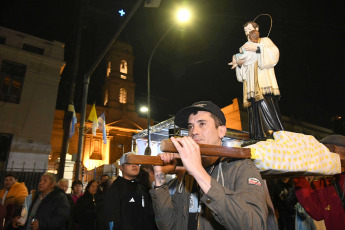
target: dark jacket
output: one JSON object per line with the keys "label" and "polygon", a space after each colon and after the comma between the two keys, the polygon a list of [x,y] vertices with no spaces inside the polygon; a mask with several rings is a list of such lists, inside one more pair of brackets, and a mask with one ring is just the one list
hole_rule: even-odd
{"label": "dark jacket", "polygon": [[127,180],[119,176],[114,182],[110,188],[106,191],[105,196],[105,204],[106,223],[114,222],[113,229],[120,230],[148,230],[157,229],[154,220],[154,215],[151,198],[148,191],[144,186],[140,184],[135,180]]}
{"label": "dark jacket", "polygon": [[295,207],[297,202],[297,199],[295,195],[295,190],[294,185],[291,180],[284,182],[281,179],[270,181],[271,188],[270,186],[272,201],[277,212],[279,217],[278,219],[279,229],[295,229],[295,221],[296,211]]}
{"label": "dark jacket", "polygon": [[65,194],[67,199],[69,203],[70,209],[70,214],[68,220],[66,224],[66,229],[69,230],[76,230],[76,227],[74,219],[76,218],[74,218],[75,212],[75,205],[73,200],[70,194]]}
{"label": "dark jacket", "polygon": [[75,209],[75,220],[79,227],[79,230],[97,230],[95,229],[101,230],[106,229],[106,227],[104,219],[103,200],[103,196],[101,194],[97,194],[93,196],[87,191],[86,191],[83,196],[78,199],[77,202]]}
{"label": "dark jacket", "polygon": [[[69,204],[64,191],[57,187],[55,187],[53,191],[48,194],[41,202],[36,211],[35,217],[39,222],[39,230],[65,230],[67,221],[69,216],[70,210]],[[34,200],[31,205],[29,211],[29,217],[33,207],[36,201],[40,196],[40,192]],[[26,223],[29,224],[31,223]]]}

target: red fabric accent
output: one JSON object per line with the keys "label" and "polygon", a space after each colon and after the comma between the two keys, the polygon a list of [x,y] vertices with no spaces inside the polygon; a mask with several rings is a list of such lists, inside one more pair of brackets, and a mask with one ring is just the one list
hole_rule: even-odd
{"label": "red fabric accent", "polygon": [[[296,185],[296,196],[298,200],[308,213],[313,219],[318,220],[324,219],[325,223],[327,229],[338,230],[343,230],[345,225],[345,212],[342,206],[341,201],[335,189],[335,188],[331,182],[331,178],[327,178],[321,179],[317,181],[312,182],[315,189],[311,187],[307,180],[303,178],[298,178]],[[344,175],[338,175],[335,177],[342,189],[344,184]]]}
{"label": "red fabric accent", "polygon": [[316,190],[311,188],[310,183],[304,178],[297,178],[293,180],[297,182],[295,186],[295,193],[297,198],[299,202],[312,218],[319,221],[324,219],[322,212],[323,213],[319,198],[318,197],[316,193]]}

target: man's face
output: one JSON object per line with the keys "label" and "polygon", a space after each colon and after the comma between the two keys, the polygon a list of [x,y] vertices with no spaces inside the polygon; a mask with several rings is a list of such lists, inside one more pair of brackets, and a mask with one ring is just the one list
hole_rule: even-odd
{"label": "man's face", "polygon": [[126,164],[121,165],[120,169],[122,170],[122,174],[125,179],[131,180],[135,178],[139,173],[140,168],[138,164],[130,164],[124,163]]}
{"label": "man's face", "polygon": [[198,111],[197,115],[192,114],[189,116],[188,125],[189,132],[189,136],[193,138],[196,143],[200,144],[221,145],[221,140],[224,136],[226,131],[226,127],[224,126],[219,126],[217,129],[216,127],[214,119],[211,117],[211,113],[206,111]]}
{"label": "man's face", "polygon": [[10,189],[12,185],[14,185],[17,181],[14,177],[10,176],[9,176],[5,178],[4,181],[4,188],[6,189]]}
{"label": "man's face", "polygon": [[259,30],[256,28],[254,28],[252,24],[251,23],[249,24],[245,27],[244,26],[244,30],[246,37],[248,37],[250,32],[251,31],[255,29],[256,30]]}
{"label": "man's face", "polygon": [[109,180],[109,176],[102,176],[101,179],[101,183],[105,182],[108,178]]}
{"label": "man's face", "polygon": [[38,189],[40,192],[47,193],[53,190],[53,189],[55,185],[56,184],[52,181],[51,180],[48,176],[42,176],[38,186]]}

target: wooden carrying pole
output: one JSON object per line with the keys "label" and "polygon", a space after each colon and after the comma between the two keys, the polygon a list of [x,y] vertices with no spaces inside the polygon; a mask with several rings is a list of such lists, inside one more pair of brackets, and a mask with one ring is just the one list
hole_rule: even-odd
{"label": "wooden carrying pole", "polygon": [[[204,156],[225,157],[238,158],[244,158],[251,159],[251,148],[228,147],[224,146],[219,146],[203,144],[199,144],[200,148],[201,155]],[[126,161],[127,163],[134,164],[139,164],[160,165],[164,165],[164,164],[160,157],[156,156],[136,155],[128,155]],[[162,152],[178,153],[178,151],[170,140],[162,140],[160,149],[161,147]],[[182,165],[179,159],[178,161],[178,165]]]}
{"label": "wooden carrying pole", "polygon": [[[203,144],[199,144],[200,148],[201,155],[204,156],[225,157],[236,158],[244,158],[251,159],[251,151],[255,150],[248,148],[230,147],[222,146],[218,146]],[[135,155],[128,155],[126,161],[127,163],[134,164],[160,165],[164,165],[164,162],[157,156]],[[334,145],[325,144],[325,146],[329,148],[331,152],[337,153],[340,155],[341,165],[343,167],[345,167],[345,147],[342,147]],[[177,153],[178,151],[170,140],[163,140],[161,143],[161,148],[162,152],[166,152]],[[182,164],[181,160],[176,156],[178,162],[177,165],[181,166]]]}

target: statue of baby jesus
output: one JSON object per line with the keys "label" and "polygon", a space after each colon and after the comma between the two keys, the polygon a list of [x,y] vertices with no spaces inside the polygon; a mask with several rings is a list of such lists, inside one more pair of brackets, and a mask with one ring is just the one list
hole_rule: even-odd
{"label": "statue of baby jesus", "polygon": [[[242,45],[242,47],[239,48],[239,53],[235,54],[232,58],[232,62],[231,62],[227,64],[232,65],[232,68],[230,69],[233,69],[244,64],[248,61],[250,60],[255,61],[258,59],[258,56],[256,52],[254,51],[245,51],[245,50]],[[249,40],[249,41],[245,43],[258,43],[260,34],[259,33],[257,30],[253,30],[251,31],[250,31],[248,36]]]}

